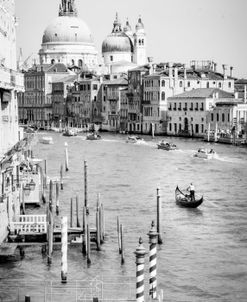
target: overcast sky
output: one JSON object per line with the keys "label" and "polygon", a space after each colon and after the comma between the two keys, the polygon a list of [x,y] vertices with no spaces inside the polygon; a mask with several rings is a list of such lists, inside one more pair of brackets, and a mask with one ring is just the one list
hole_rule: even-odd
{"label": "overcast sky", "polygon": [[[230,65],[234,67],[233,74],[239,77],[247,77],[247,0],[132,0],[75,0],[79,15],[88,25],[92,33],[99,55],[101,55],[101,45],[106,36],[111,32],[114,19],[117,10],[120,20],[124,23],[128,17],[133,29],[137,22],[138,16],[141,15],[147,35],[147,55],[153,57],[155,62],[175,62],[188,63],[192,60],[215,60],[218,64],[218,70],[222,72],[222,64],[228,64],[228,73]],[[19,22],[17,33],[17,48],[22,48],[24,60],[31,54],[37,54],[40,48],[43,32],[51,20],[57,17],[60,0],[16,0],[16,12]]]}

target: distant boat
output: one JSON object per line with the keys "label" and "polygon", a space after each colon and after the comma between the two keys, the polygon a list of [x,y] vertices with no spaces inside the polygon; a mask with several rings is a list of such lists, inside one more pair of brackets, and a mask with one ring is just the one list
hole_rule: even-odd
{"label": "distant boat", "polygon": [[91,133],[87,135],[86,138],[88,140],[100,140],[101,138],[102,137],[98,134],[96,133]]}
{"label": "distant boat", "polygon": [[192,200],[191,199],[190,195],[188,195],[182,192],[177,186],[175,190],[175,196],[176,204],[183,207],[191,208],[195,208],[201,205],[203,201],[203,195],[200,199],[196,199]]}
{"label": "distant boat", "polygon": [[209,149],[199,148],[197,152],[193,155],[196,157],[206,159],[211,159],[215,157],[216,152],[212,149],[208,150]]}
{"label": "distant boat", "polygon": [[163,140],[161,141],[157,144],[158,148],[158,149],[167,150],[165,151],[176,150],[177,148],[178,147],[174,144],[169,142],[167,142]]}
{"label": "distant boat", "polygon": [[145,142],[144,139],[138,136],[128,136],[127,141],[126,139],[126,143],[135,143],[133,144],[138,143],[136,144],[141,143]]}
{"label": "distant boat", "polygon": [[69,137],[73,136],[77,136],[77,132],[71,129],[66,129],[63,133],[62,135],[65,136]]}
{"label": "distant boat", "polygon": [[51,137],[43,137],[39,139],[39,142],[45,144],[53,144],[54,142],[53,143],[53,138]]}

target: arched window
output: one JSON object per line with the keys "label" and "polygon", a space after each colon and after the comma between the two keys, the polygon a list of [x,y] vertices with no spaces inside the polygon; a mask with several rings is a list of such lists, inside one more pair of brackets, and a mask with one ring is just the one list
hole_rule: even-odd
{"label": "arched window", "polygon": [[75,64],[75,63],[73,59],[71,61],[72,66],[73,65]]}
{"label": "arched window", "polygon": [[179,87],[182,87],[183,85],[182,81],[179,82]]}
{"label": "arched window", "polygon": [[216,117],[217,123],[219,120],[219,113],[217,113]]}
{"label": "arched window", "polygon": [[166,86],[165,85],[165,80],[162,80],[162,87]]}
{"label": "arched window", "polygon": [[226,114],[222,113],[222,122],[226,121],[225,120],[225,115]]}
{"label": "arched window", "polygon": [[55,64],[55,59],[52,59],[51,62],[51,64]]}
{"label": "arched window", "polygon": [[162,92],[161,99],[161,100],[165,100],[165,92]]}
{"label": "arched window", "polygon": [[221,88],[222,86],[221,82],[219,82],[218,87]]}
{"label": "arched window", "polygon": [[81,67],[82,67],[82,60],[80,58],[78,61],[78,66]]}

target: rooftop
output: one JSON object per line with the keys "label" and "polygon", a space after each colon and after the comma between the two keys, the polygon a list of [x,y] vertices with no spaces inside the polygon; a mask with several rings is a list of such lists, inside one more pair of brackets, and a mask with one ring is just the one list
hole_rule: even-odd
{"label": "rooftop", "polygon": [[197,89],[192,89],[194,90],[187,91],[181,94],[179,94],[169,98],[167,99],[173,99],[199,98],[213,98],[217,92],[218,94],[218,98],[234,98],[234,94],[221,90],[217,88],[199,88]]}

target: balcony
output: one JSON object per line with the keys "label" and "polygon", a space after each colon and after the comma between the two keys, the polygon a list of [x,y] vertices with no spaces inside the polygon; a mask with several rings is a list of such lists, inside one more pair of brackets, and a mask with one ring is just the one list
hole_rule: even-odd
{"label": "balcony", "polygon": [[0,88],[6,89],[9,90],[14,88],[20,91],[23,91],[24,93],[24,76],[23,74],[13,70],[0,66]]}
{"label": "balcony", "polygon": [[188,110],[186,106],[185,108],[182,109],[185,111],[187,111]]}

